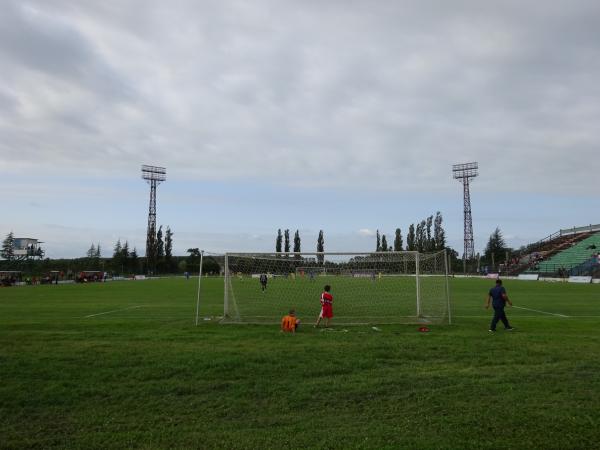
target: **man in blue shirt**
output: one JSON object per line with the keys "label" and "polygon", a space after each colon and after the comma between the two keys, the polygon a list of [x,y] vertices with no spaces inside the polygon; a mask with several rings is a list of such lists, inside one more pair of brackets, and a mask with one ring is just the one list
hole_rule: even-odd
{"label": "man in blue shirt", "polygon": [[512,303],[508,297],[500,279],[497,279],[495,288],[490,289],[487,300],[486,309],[489,309],[490,303],[491,303],[494,309],[494,316],[491,322],[489,332],[495,332],[498,321],[502,321],[506,330],[513,330],[513,327],[510,326],[504,310],[505,304],[507,303],[512,307]]}

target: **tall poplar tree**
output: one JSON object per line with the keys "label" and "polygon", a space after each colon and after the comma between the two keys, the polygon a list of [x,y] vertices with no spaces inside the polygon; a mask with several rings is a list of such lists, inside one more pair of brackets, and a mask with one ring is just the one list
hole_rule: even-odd
{"label": "tall poplar tree", "polygon": [[156,242],[156,246],[157,250],[156,253],[158,260],[160,260],[165,257],[164,256],[164,241],[163,239],[162,224],[157,231]]}
{"label": "tall poplar tree", "polygon": [[400,228],[397,228],[395,232],[394,247],[394,251],[402,251],[403,249],[403,241],[402,237],[401,230]]}
{"label": "tall poplar tree", "polygon": [[381,251],[383,252],[388,251],[387,239],[386,238],[385,234],[383,234],[381,240]]}
{"label": "tall poplar tree", "polygon": [[421,222],[417,224],[416,237],[417,251],[422,252],[425,250],[426,240],[427,242],[427,236],[425,230],[426,225],[427,227],[427,221],[426,223],[423,219]]}
{"label": "tall poplar tree", "polygon": [[421,223],[417,223],[415,230],[415,242],[416,250],[420,252],[422,252],[423,248],[423,232]]}
{"label": "tall poplar tree", "polygon": [[436,214],[434,222],[434,234],[435,250],[442,250],[446,247],[445,232],[442,226],[443,219],[441,213],[438,211]]}
{"label": "tall poplar tree", "polygon": [[409,251],[415,251],[416,249],[416,243],[415,228],[414,224],[409,225],[409,229],[407,237],[407,245],[406,249]]}
{"label": "tall poplar tree", "polygon": [[276,241],[276,247],[275,251],[278,253],[281,253],[282,249],[282,241],[283,237],[282,236],[281,229],[278,229]]}
{"label": "tall poplar tree", "polygon": [[425,240],[424,249],[426,251],[431,251],[433,250],[435,245],[434,242],[432,235],[433,216],[429,216],[426,220],[426,236]]}
{"label": "tall poplar tree", "polygon": [[379,230],[377,230],[376,235],[376,252],[380,252],[381,250],[381,239],[380,235]]}
{"label": "tall poplar tree", "polygon": [[169,272],[174,271],[174,264],[172,256],[172,252],[173,240],[172,241],[173,233],[168,225],[165,231],[165,239],[164,248],[165,254],[164,258],[165,264],[165,269]]}
{"label": "tall poplar tree", "polygon": [[[294,244],[293,251],[296,253],[300,253],[301,251],[301,241],[299,233],[299,230],[296,230],[294,237]],[[299,259],[301,257],[298,255],[295,257]]]}
{"label": "tall poplar tree", "polygon": [[290,236],[289,229],[286,229],[284,232],[284,251],[285,253],[289,253],[290,251]]}
{"label": "tall poplar tree", "polygon": [[[319,233],[317,243],[317,252],[324,252],[324,239],[323,230],[320,230]],[[321,265],[324,261],[324,255],[320,254],[316,256],[318,261]]]}

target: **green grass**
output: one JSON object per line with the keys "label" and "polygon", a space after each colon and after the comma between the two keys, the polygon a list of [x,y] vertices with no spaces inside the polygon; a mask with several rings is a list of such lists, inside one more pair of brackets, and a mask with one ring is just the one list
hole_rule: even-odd
{"label": "green grass", "polygon": [[[336,326],[332,332],[305,327],[296,335],[281,335],[275,325],[220,325],[210,320],[194,326],[196,287],[195,280],[167,279],[86,285],[42,286],[0,289],[0,448],[9,448],[319,448],[599,448],[600,435],[600,285],[551,284],[511,281],[504,283],[516,306],[537,310],[507,309],[508,316],[517,331],[487,333],[491,313],[483,308],[489,280],[455,279],[451,284],[455,325],[433,326],[429,334],[418,333],[416,325],[381,325],[378,333],[369,326]],[[222,314],[222,280],[206,279],[203,291],[203,317]],[[317,312],[301,316],[307,326]]]}

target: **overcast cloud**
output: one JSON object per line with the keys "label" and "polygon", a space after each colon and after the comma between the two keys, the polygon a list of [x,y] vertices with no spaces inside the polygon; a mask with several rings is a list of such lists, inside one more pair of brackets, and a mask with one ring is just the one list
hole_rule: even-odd
{"label": "overcast cloud", "polygon": [[[140,163],[167,166],[170,180],[191,183],[173,195],[189,192],[194,182],[261,183],[302,194],[303,189],[351,191],[417,193],[435,196],[451,193],[456,198],[457,218],[462,214],[459,185],[450,178],[451,164],[478,160],[482,171],[476,189],[497,201],[505,196],[560,195],[566,205],[575,197],[596,198],[600,168],[600,1],[374,1],[107,1],[97,2],[2,0],[0,22],[0,187],[17,198],[8,218],[0,219],[1,231],[25,226],[31,214],[18,206],[66,190],[80,195],[83,176],[106,181],[137,178]],[[359,239],[370,238],[379,224],[376,218],[357,220],[348,225]],[[169,220],[187,233],[201,217],[182,218],[175,214]],[[546,221],[548,233],[575,220],[586,220],[570,216]],[[422,219],[421,211],[415,208],[398,226]],[[432,213],[446,205],[443,200],[424,209]],[[265,220],[254,227],[265,232],[269,227]],[[143,235],[143,207],[137,220]],[[459,239],[462,225],[457,222],[455,239]],[[262,208],[269,210],[267,194]],[[67,220],[78,227],[74,215]],[[28,185],[24,193],[15,186]],[[132,190],[119,189],[127,197]],[[30,232],[44,234],[43,227]],[[29,184],[43,176],[44,182]]]}

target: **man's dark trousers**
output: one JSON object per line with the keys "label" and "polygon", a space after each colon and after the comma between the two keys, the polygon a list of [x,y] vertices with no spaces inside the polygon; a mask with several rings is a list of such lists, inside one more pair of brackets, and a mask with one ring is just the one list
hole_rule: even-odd
{"label": "man's dark trousers", "polygon": [[491,322],[490,327],[491,330],[495,331],[498,321],[502,321],[503,325],[504,323],[505,328],[510,328],[510,326],[508,320],[504,311],[504,307],[500,307],[498,308],[494,308],[494,316]]}

